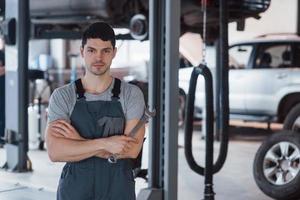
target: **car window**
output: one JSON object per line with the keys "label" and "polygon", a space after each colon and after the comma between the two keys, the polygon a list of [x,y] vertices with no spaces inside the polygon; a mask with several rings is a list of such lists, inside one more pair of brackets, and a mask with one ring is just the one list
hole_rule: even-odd
{"label": "car window", "polygon": [[278,68],[287,68],[291,67],[292,63],[291,50],[291,45],[287,44],[280,44],[276,45],[269,46],[263,46],[258,53],[257,57],[255,61],[255,67],[253,67],[259,69]]}
{"label": "car window", "polygon": [[229,65],[230,69],[244,69],[248,65],[250,56],[252,52],[253,48],[253,46],[251,45],[236,45],[238,46],[234,46],[229,49]]}
{"label": "car window", "polygon": [[299,68],[300,66],[300,43],[296,43],[294,53],[294,55],[293,59],[294,57],[294,62],[293,66],[296,68]]}

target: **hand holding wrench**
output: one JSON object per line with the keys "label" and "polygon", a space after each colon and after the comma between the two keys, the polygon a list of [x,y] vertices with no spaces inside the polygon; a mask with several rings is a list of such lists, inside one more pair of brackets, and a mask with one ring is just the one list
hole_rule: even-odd
{"label": "hand holding wrench", "polygon": [[[139,121],[136,125],[130,132],[128,135],[130,137],[135,137],[136,134],[140,128],[148,122],[150,118],[154,117],[156,113],[155,108],[152,112],[148,109],[150,108],[146,108],[144,113],[140,120]],[[115,154],[113,155],[108,158],[108,162],[112,163],[116,163],[117,161],[117,156],[119,155]]]}

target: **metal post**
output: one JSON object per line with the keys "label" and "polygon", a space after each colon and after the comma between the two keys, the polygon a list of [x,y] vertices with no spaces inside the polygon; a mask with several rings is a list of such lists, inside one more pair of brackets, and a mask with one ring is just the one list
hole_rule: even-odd
{"label": "metal post", "polygon": [[163,83],[164,75],[163,77],[164,67],[164,22],[163,17],[164,7],[164,1],[154,0],[149,0],[150,8],[149,12],[150,16],[150,34],[149,32],[150,40],[150,55],[149,96],[149,100],[150,106],[155,107],[158,112],[156,116],[152,121],[149,127],[150,150],[151,155],[149,161],[149,187],[154,188],[161,188],[163,185],[161,176],[162,174],[163,157],[162,154],[163,153],[162,148],[163,130],[162,126],[164,122],[163,121],[163,93],[162,95],[163,87]]}
{"label": "metal post", "polygon": [[297,2],[297,26],[296,30],[297,28],[296,32],[297,30],[297,35],[300,35],[300,3],[298,0]]}
{"label": "metal post", "polygon": [[166,49],[165,58],[166,62],[165,67],[166,68],[165,75],[165,143],[164,147],[165,151],[164,186],[164,200],[177,200],[177,196],[178,154],[178,97],[179,93],[178,80],[179,58],[179,47],[180,25],[180,0],[166,0],[166,18],[165,16],[166,24]]}
{"label": "metal post", "polygon": [[219,95],[221,92],[221,86],[220,82],[221,78],[221,71],[220,48],[220,44],[219,40],[216,40],[214,44],[214,45],[216,49],[216,64],[215,83],[215,93],[216,95],[214,96],[215,102],[215,109],[216,117],[215,128],[215,139],[218,141],[220,141],[221,129],[221,120],[222,120],[220,112],[220,99]]}
{"label": "metal post", "polygon": [[165,25],[164,20],[164,14],[165,2],[158,0],[149,0],[149,27],[150,51],[149,86],[149,105],[152,110],[154,106],[157,111],[156,116],[150,121],[149,128],[149,156],[148,175],[149,177],[148,188],[141,190],[137,197],[138,200],[159,200],[163,199],[163,168],[164,160],[163,154],[164,124],[164,109],[163,105],[164,101],[163,93],[164,65],[164,29]]}
{"label": "metal post", "polygon": [[19,11],[19,23],[17,23],[17,27],[18,35],[17,39],[19,54],[18,74],[19,80],[19,106],[20,104],[19,111],[19,133],[21,137],[19,145],[19,171],[28,171],[27,163],[28,157],[27,159],[28,145],[28,114],[27,110],[28,106],[28,53],[29,31],[30,24],[29,21],[29,0],[19,0],[18,13]]}
{"label": "metal post", "polygon": [[173,100],[178,98],[178,79],[179,53],[180,1],[168,0],[161,1],[159,0],[150,0],[150,44],[149,101],[150,107],[155,107],[158,112],[150,124],[149,144],[150,148],[149,163],[149,183],[148,188],[141,191],[138,196],[139,200],[149,199],[161,200],[159,199],[173,200],[177,200],[177,166],[178,160],[177,156],[178,134],[178,120],[177,118],[178,102]]}
{"label": "metal post", "polygon": [[220,14],[219,21],[220,28],[219,51],[218,53],[220,57],[220,86],[219,84],[220,90],[220,94],[216,94],[220,97],[220,114],[219,112],[220,118],[220,128],[219,130],[221,134],[221,140],[220,153],[223,152],[223,153],[217,160],[215,165],[216,167],[214,173],[218,172],[222,167],[226,159],[228,150],[228,143],[229,121],[229,84],[228,79],[229,73],[228,75],[229,70],[228,63],[229,58],[228,57],[228,7],[227,0],[219,0],[220,7],[219,10]]}
{"label": "metal post", "polygon": [[31,164],[27,157],[28,147],[28,118],[27,114],[28,100],[28,51],[29,29],[29,0],[6,0],[6,6],[5,19],[15,19],[16,23],[16,44],[7,44],[5,48],[6,64],[6,91],[8,91],[6,97],[6,131],[9,141],[5,146],[7,153],[7,161],[5,167],[11,170],[20,172],[29,171],[31,170]]}

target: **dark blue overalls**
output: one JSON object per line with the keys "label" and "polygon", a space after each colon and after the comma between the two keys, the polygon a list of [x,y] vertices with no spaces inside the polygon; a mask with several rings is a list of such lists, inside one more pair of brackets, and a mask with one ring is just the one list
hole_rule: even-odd
{"label": "dark blue overalls", "polygon": [[[59,183],[57,194],[57,200],[135,200],[135,183],[132,171],[131,161],[128,159],[123,159],[114,164],[109,163],[106,159],[96,157],[92,157],[78,162],[69,162],[64,166]],[[125,121],[125,117],[119,98],[121,81],[115,78],[114,85],[112,92],[113,94],[111,101],[85,101],[84,91],[80,78],[76,82],[76,88],[77,100],[73,111],[70,118],[71,119],[71,123],[80,134],[83,137],[87,139],[93,139],[105,137],[113,135],[121,135],[124,133]]]}

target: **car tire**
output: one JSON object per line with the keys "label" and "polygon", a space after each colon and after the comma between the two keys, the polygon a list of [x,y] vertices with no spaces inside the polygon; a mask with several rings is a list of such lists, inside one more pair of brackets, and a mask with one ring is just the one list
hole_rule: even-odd
{"label": "car tire", "polygon": [[185,118],[186,102],[186,96],[183,90],[181,88],[179,91],[179,101],[178,116],[178,125],[179,127],[183,127]]}
{"label": "car tire", "polygon": [[293,107],[292,108],[287,115],[284,121],[283,128],[287,130],[291,130],[296,132],[300,132],[300,103],[298,104],[297,104]]}
{"label": "car tire", "polygon": [[300,135],[292,133],[294,132],[286,130],[274,134],[270,137],[265,140],[258,150],[255,157],[253,167],[253,172],[256,184],[265,194],[275,199],[282,200],[297,200],[300,196]]}

